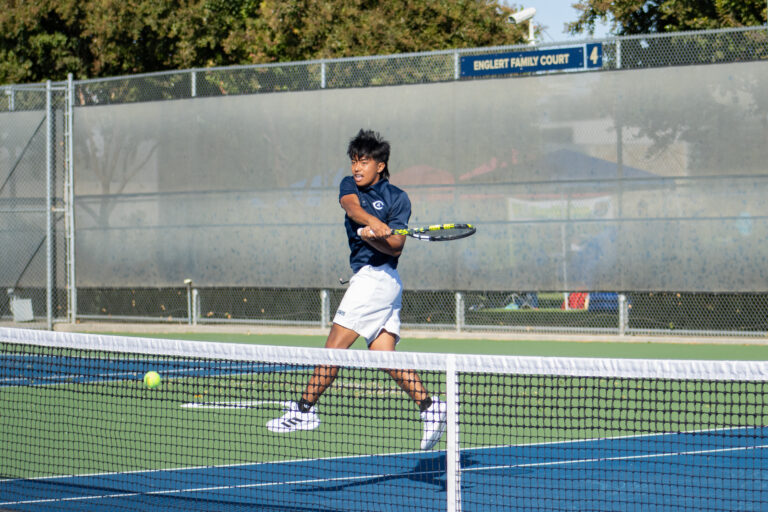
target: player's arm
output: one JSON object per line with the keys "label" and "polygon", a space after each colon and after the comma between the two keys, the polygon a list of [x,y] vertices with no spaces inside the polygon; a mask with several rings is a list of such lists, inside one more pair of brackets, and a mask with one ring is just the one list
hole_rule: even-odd
{"label": "player's arm", "polygon": [[401,255],[405,243],[406,237],[402,235],[390,235],[386,238],[376,238],[368,234],[371,233],[364,230],[361,236],[364,241],[379,251],[390,256],[397,257]]}
{"label": "player's arm", "polygon": [[366,227],[361,234],[361,238],[378,251],[396,257],[400,255],[404,246],[406,237],[401,235],[391,235],[391,230],[388,225],[363,209],[356,194],[349,194],[340,197],[340,205],[345,211],[348,217],[356,223]]}

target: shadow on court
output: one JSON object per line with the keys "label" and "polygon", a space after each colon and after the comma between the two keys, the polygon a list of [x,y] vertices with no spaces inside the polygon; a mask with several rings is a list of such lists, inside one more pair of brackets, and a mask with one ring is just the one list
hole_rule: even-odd
{"label": "shadow on court", "polygon": [[[343,491],[351,488],[401,480],[434,486],[439,491],[445,491],[447,486],[446,481],[446,455],[440,455],[435,457],[420,459],[415,466],[406,472],[387,475],[382,475],[340,484],[328,485],[318,485],[307,487],[299,487],[294,490],[298,492],[320,492]],[[474,466],[479,463],[469,455],[463,453],[460,458],[460,466],[464,469]]]}

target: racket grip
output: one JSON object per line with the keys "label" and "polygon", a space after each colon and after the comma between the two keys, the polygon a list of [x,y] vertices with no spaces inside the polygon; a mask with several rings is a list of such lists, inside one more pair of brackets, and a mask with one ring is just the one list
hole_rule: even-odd
{"label": "racket grip", "polygon": [[361,236],[364,228],[362,227],[361,227],[357,229],[357,235],[360,236]]}

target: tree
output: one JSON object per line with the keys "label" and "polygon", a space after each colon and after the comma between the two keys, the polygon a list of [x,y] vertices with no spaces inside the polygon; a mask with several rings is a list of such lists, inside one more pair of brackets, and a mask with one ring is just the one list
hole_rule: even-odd
{"label": "tree", "polygon": [[568,30],[573,34],[586,32],[593,34],[597,20],[612,23],[612,33],[621,35],[656,33],[762,25],[766,22],[766,2],[761,0],[582,0],[572,5],[581,13],[576,21],[568,24]]}
{"label": "tree", "polygon": [[499,0],[401,0],[390,2],[371,0],[136,0],[129,2],[121,0],[0,0],[0,83],[24,83],[66,79],[68,72],[81,79],[189,68],[295,61],[522,43],[525,39],[524,27],[508,24],[507,17],[514,9],[499,4]]}
{"label": "tree", "polygon": [[461,0],[380,2],[376,0],[336,0],[332,1],[300,0],[286,1],[266,0],[260,3],[259,16],[247,19],[243,34],[236,34],[258,52],[248,56],[254,62],[293,61],[321,58],[390,54],[520,43],[524,41],[522,29],[506,23],[507,17],[514,10],[500,5],[496,1]]}
{"label": "tree", "polygon": [[230,12],[202,0],[139,0],[131,3],[118,0],[42,0],[35,2],[0,0],[4,5],[0,10],[0,83],[38,82],[46,79],[61,80],[70,72],[77,78],[101,77],[130,73],[138,73],[196,66],[229,64],[221,44],[234,20]]}

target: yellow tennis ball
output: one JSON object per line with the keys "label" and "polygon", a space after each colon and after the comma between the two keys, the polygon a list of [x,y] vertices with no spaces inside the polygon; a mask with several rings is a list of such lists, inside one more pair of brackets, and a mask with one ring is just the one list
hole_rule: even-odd
{"label": "yellow tennis ball", "polygon": [[157,387],[160,385],[161,381],[160,375],[155,371],[148,371],[144,376],[143,382],[148,388],[152,389]]}

